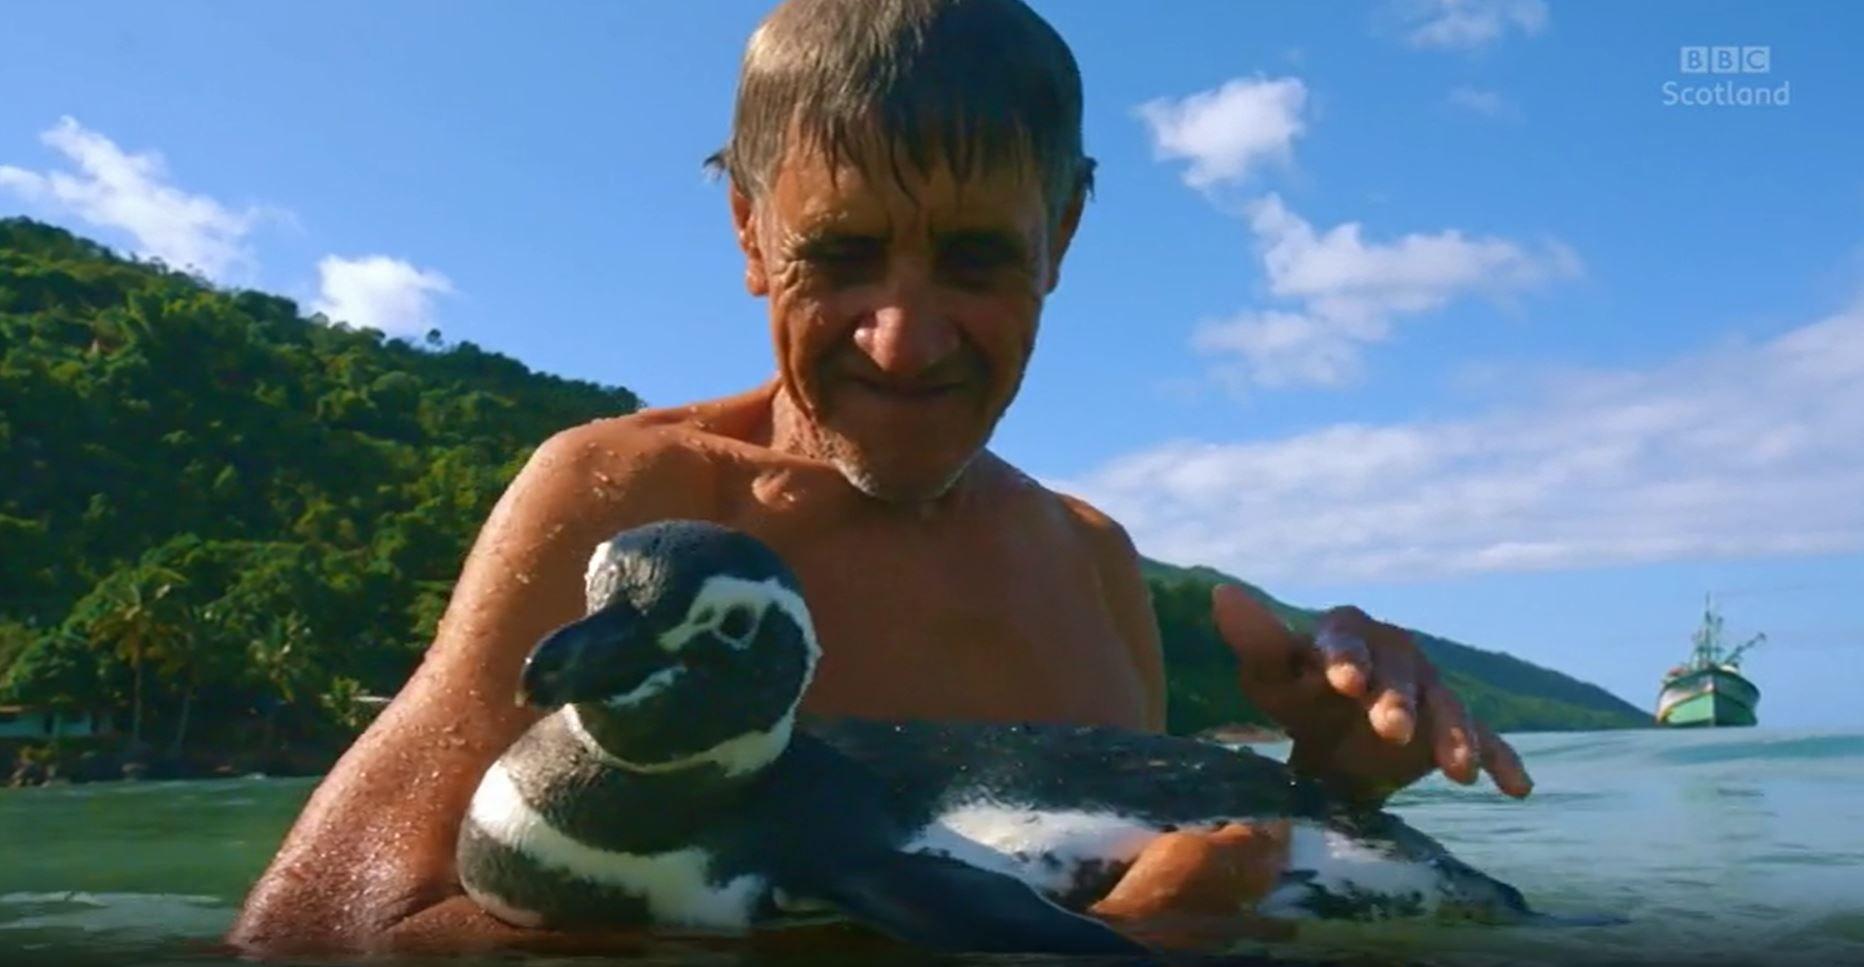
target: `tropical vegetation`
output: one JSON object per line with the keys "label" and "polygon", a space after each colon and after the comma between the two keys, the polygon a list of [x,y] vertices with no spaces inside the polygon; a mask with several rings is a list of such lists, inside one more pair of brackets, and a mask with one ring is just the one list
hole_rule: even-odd
{"label": "tropical vegetation", "polygon": [[[368,697],[395,693],[432,637],[464,553],[498,494],[535,445],[562,427],[635,410],[641,400],[624,388],[556,377],[435,331],[415,342],[305,314],[292,301],[260,292],[220,288],[155,261],[127,258],[58,228],[14,217],[0,221],[0,686],[0,704],[108,711],[128,748],[176,758],[198,749],[258,756],[311,748],[324,760],[368,718]],[[1227,653],[1208,624],[1208,590],[1216,572],[1153,565],[1149,574],[1168,653],[1173,727],[1186,731],[1259,718],[1239,699]],[[1626,724],[1636,711],[1593,688],[1503,656],[1432,640],[1430,648],[1471,701],[1502,725],[1546,728]],[[1291,622],[1310,616],[1276,602]]]}

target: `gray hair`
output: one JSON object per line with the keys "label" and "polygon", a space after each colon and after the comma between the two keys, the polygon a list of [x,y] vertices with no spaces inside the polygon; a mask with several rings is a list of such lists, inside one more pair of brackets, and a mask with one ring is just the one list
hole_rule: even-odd
{"label": "gray hair", "polygon": [[1020,0],[787,0],[767,17],[750,38],[744,55],[730,139],[706,164],[727,173],[738,189],[755,200],[768,191],[793,133],[822,151],[832,163],[865,164],[867,140],[879,135],[893,178],[904,187],[902,155],[922,174],[931,170],[935,154],[961,180],[976,172],[1032,164],[1041,181],[1051,216],[1057,219],[1076,195],[1091,190],[1094,162],[1083,153],[1081,129],[1082,99],[1079,71],[1070,49],[1052,27]]}

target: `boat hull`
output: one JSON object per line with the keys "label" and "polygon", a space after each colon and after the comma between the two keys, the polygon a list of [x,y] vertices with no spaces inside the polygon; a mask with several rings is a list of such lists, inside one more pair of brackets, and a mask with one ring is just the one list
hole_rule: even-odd
{"label": "boat hull", "polygon": [[1679,727],[1736,726],[1754,726],[1757,722],[1756,707],[1759,700],[1759,690],[1752,682],[1727,668],[1714,667],[1692,671],[1667,681],[1660,692],[1656,717],[1660,724]]}

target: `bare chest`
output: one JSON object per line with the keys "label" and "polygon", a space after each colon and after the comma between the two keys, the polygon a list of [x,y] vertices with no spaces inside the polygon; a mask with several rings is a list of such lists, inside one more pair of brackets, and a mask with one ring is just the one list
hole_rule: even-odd
{"label": "bare chest", "polygon": [[814,714],[869,717],[1062,722],[1144,727],[1144,697],[1128,645],[1120,638],[1105,605],[1094,566],[1081,547],[1040,533],[975,535],[917,535],[877,541],[873,536],[816,532],[781,548],[805,587],[824,653],[804,708]]}

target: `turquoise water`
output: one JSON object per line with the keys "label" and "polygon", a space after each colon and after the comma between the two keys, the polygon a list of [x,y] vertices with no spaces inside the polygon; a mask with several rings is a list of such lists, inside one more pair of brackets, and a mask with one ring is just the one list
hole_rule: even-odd
{"label": "turquoise water", "polygon": [[[1864,963],[1864,734],[1755,730],[1549,734],[1516,737],[1538,783],[1536,794],[1524,804],[1432,779],[1396,799],[1392,808],[1481,868],[1520,887],[1537,907],[1556,913],[1614,913],[1629,922],[1604,928],[1539,928],[1420,924],[1303,926],[1299,939],[1258,949],[1283,958],[1462,964],[1609,962]],[[224,961],[212,945],[312,787],[312,781],[252,778],[209,782],[114,784],[0,791],[0,963],[41,962],[196,964]],[[664,960],[699,953],[670,945]],[[524,958],[496,958],[497,964],[528,963]]]}

